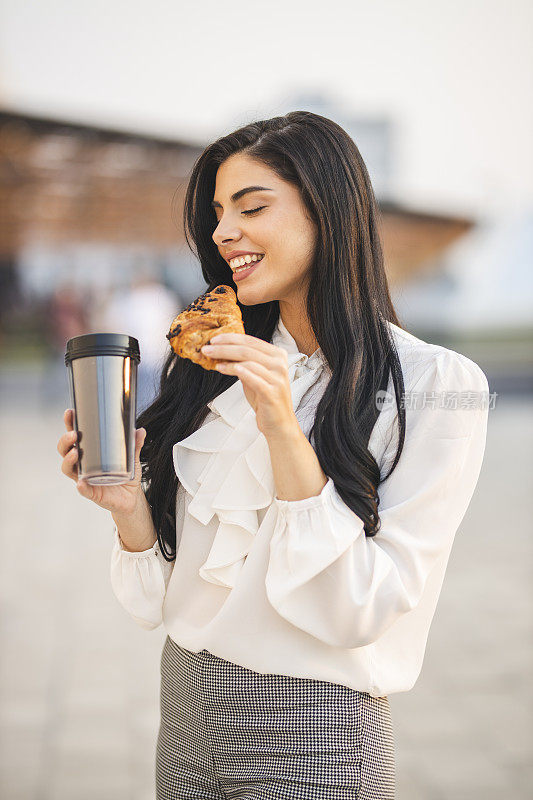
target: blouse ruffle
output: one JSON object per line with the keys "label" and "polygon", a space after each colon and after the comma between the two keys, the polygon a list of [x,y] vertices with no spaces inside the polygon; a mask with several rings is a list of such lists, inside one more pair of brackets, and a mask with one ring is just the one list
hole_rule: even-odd
{"label": "blouse ruffle", "polygon": [[[209,410],[216,416],[173,447],[173,463],[178,478],[191,497],[187,512],[205,526],[216,516],[217,528],[208,556],[199,569],[200,577],[210,583],[230,588],[234,586],[260,524],[258,512],[269,507],[274,499],[275,485],[267,440],[257,427],[255,413],[245,396],[241,380],[236,380],[228,389],[208,403]],[[324,368],[329,368],[320,349],[310,356],[299,353],[288,353],[288,369],[293,408],[296,414],[302,397],[319,378]]]}

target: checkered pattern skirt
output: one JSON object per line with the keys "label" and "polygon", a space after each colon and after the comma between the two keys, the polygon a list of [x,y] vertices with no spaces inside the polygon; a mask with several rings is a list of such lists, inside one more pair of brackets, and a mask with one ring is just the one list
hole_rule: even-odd
{"label": "checkered pattern skirt", "polygon": [[256,672],[223,659],[205,650],[195,653],[181,647],[167,635],[161,658],[161,719],[156,750],[156,800],[348,800],[393,800],[395,789],[394,739],[388,697],[375,698],[367,693],[328,681]]}

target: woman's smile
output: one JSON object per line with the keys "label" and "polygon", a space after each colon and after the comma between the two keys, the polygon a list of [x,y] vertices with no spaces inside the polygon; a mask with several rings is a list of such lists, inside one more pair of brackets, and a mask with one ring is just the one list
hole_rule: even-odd
{"label": "woman's smile", "polygon": [[235,281],[241,280],[252,274],[261,263],[264,259],[264,256],[260,261],[253,263],[240,267],[233,271],[233,277]]}

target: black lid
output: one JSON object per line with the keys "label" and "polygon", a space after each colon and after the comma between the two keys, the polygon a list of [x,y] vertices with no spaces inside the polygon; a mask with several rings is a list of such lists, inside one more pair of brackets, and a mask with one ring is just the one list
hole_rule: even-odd
{"label": "black lid", "polygon": [[139,363],[141,360],[138,340],[130,335],[119,333],[93,333],[76,336],[68,339],[66,344],[65,363],[66,365],[74,359],[88,356],[111,355],[118,355],[126,357],[131,357]]}

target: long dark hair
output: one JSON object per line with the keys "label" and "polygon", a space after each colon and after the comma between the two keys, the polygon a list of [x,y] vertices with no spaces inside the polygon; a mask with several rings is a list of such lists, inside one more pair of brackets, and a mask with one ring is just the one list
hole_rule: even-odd
{"label": "long dark hair", "polygon": [[[399,432],[397,451],[388,474],[394,469],[402,451],[405,434],[405,412],[400,401],[404,388],[400,361],[386,320],[401,328],[389,294],[379,232],[381,222],[368,171],[357,147],[345,130],[330,119],[307,111],[294,111],[282,116],[253,122],[209,144],[194,164],[185,195],[183,218],[186,242],[198,259],[209,292],[219,284],[233,285],[231,269],[219,252],[212,237],[217,221],[209,202],[213,199],[217,169],[231,154],[242,153],[255,158],[300,190],[301,196],[318,229],[317,243],[311,267],[306,305],[309,323],[333,374],[319,402],[309,440],[313,434],[315,451],[325,474],[331,477],[342,500],[364,521],[365,534],[372,537],[380,530],[378,485],[384,479],[367,445],[379,412],[376,401],[377,391],[386,389],[392,376],[398,412]],[[208,413],[207,404],[239,378],[204,369],[190,360],[177,357],[171,349],[162,369],[158,397],[137,417],[136,426],[147,429],[141,453],[142,479],[162,553],[169,562],[176,556],[176,495],[178,483],[172,460],[172,446],[198,429]],[[270,342],[280,314],[278,300],[248,306],[239,304],[246,333]]]}

